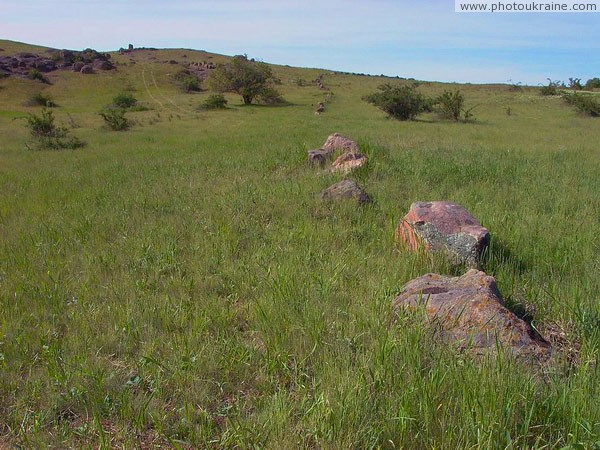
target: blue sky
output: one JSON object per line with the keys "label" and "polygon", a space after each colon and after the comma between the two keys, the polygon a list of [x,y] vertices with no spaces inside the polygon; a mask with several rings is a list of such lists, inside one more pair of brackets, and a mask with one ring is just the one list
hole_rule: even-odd
{"label": "blue sky", "polygon": [[454,0],[411,1],[395,0],[230,0],[208,1],[201,0],[141,1],[111,0],[0,0],[0,38],[15,40],[60,48],[114,50],[132,43],[136,46],[193,48],[228,54],[246,53],[252,57],[274,63],[416,78],[426,80],[473,82],[520,82],[534,85],[545,82],[547,78],[565,80],[571,77],[587,78],[600,77],[600,13],[556,13],[470,14],[454,12]]}

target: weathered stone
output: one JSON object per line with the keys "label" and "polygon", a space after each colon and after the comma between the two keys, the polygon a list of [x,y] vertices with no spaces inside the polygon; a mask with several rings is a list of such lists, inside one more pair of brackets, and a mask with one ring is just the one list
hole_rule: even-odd
{"label": "weathered stone", "polygon": [[321,149],[317,149],[313,150],[308,150],[308,159],[311,164],[316,165],[324,166],[327,161],[331,158],[332,153],[328,151]]}
{"label": "weathered stone", "polygon": [[471,267],[477,267],[482,252],[489,242],[489,232],[462,206],[448,202],[440,201],[433,202],[417,202],[412,204],[409,212],[399,223],[395,232],[395,238],[406,245],[410,249],[414,251],[423,246],[429,251],[446,251],[453,264],[465,264]]}
{"label": "weathered stone", "polygon": [[98,59],[94,61],[93,65],[94,69],[103,70],[111,70],[115,67],[114,66],[111,62],[107,60]]}
{"label": "weathered stone", "polygon": [[81,70],[85,65],[85,63],[78,61],[73,64],[72,69],[75,72],[80,72]]}
{"label": "weathered stone", "polygon": [[414,309],[419,306],[423,306],[428,318],[440,332],[442,339],[448,342],[456,342],[461,348],[480,355],[496,351],[500,347],[516,356],[529,359],[544,360],[550,356],[551,351],[550,344],[545,340],[528,324],[506,308],[494,278],[472,268],[465,275],[458,277],[448,277],[435,274],[428,274],[411,281],[404,286],[403,291],[393,302],[396,309],[405,308]]}
{"label": "weathered stone", "polygon": [[92,65],[86,64],[88,65],[85,65],[81,68],[80,73],[85,74],[90,74],[94,73],[94,70]]}
{"label": "weathered stone", "polygon": [[323,149],[333,152],[337,150],[341,150],[345,152],[356,153],[359,149],[358,144],[354,141],[337,133],[334,133],[328,137],[324,145],[323,144]]}
{"label": "weathered stone", "polygon": [[343,180],[326,189],[326,190],[322,192],[322,198],[325,200],[337,201],[351,199],[357,200],[359,204],[369,203],[371,200],[361,187],[355,182],[351,180]]}
{"label": "weathered stone", "polygon": [[57,66],[55,61],[48,59],[40,59],[38,60],[37,60],[30,65],[35,68],[36,68],[42,72],[50,72],[56,70]]}
{"label": "weathered stone", "polygon": [[335,172],[346,174],[357,168],[361,167],[366,164],[368,160],[366,156],[360,153],[351,152],[349,153],[344,153],[337,158],[332,164],[330,171]]}

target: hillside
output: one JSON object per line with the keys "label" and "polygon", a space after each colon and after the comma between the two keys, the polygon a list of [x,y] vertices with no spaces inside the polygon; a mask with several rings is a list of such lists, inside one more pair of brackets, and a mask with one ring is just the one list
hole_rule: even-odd
{"label": "hillside", "polygon": [[[190,49],[111,51],[113,68],[86,75],[65,68],[45,73],[49,83],[13,76],[0,80],[0,444],[20,448],[378,448],[435,449],[597,448],[600,443],[600,378],[597,360],[600,349],[600,147],[600,119],[580,115],[558,96],[541,97],[538,88],[501,85],[462,85],[421,82],[418,89],[429,96],[460,88],[476,119],[466,123],[441,120],[432,112],[408,122],[395,121],[362,99],[383,83],[409,83],[401,79],[343,74],[327,70],[272,66],[287,104],[243,106],[238,95],[226,94],[227,110],[197,110],[211,92],[183,93],[175,77],[191,63],[221,63],[229,57]],[[526,320],[554,346],[557,359],[542,370],[523,365],[501,351],[498,357],[476,359],[437,339],[435,331],[413,315],[395,314],[392,301],[410,279],[429,273],[460,274],[442,258],[413,253],[394,242],[394,228],[415,201],[447,200],[463,205],[489,230],[493,240],[481,268],[493,275],[508,307]],[[334,131],[353,138],[370,160],[367,166],[349,175],[375,200],[369,205],[324,202],[319,193],[343,177],[307,164],[307,150],[317,149]],[[40,114],[40,106],[25,106],[35,93],[51,97],[57,122],[87,144],[83,149],[54,151],[28,151],[27,114]],[[134,95],[145,110],[127,112],[134,125],[124,132],[107,131],[99,111],[121,93]],[[0,40],[0,57],[26,52],[52,55],[46,48]],[[315,116],[315,107],[324,100],[325,112]],[[321,75],[325,90],[313,81]]]}

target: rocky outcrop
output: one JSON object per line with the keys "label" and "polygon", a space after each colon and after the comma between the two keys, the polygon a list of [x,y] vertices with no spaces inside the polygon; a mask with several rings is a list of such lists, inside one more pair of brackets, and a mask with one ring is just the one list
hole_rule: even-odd
{"label": "rocky outcrop", "polygon": [[496,351],[500,347],[518,357],[540,361],[549,358],[551,351],[550,345],[528,324],[506,308],[494,278],[472,268],[465,275],[458,277],[448,277],[435,274],[428,274],[413,280],[405,285],[401,294],[395,298],[394,305],[397,310],[404,308],[413,309],[423,307],[430,322],[435,325],[444,341],[457,343],[463,349],[475,354],[483,354]]}
{"label": "rocky outcrop", "polygon": [[414,251],[422,247],[430,251],[445,251],[453,264],[465,264],[471,267],[477,267],[482,253],[489,242],[489,232],[463,207],[453,203],[441,201],[433,202],[417,202],[412,204],[410,210],[397,226],[395,233],[395,238]]}
{"label": "rocky outcrop", "polygon": [[368,160],[366,156],[360,153],[356,152],[350,153],[344,153],[337,158],[331,165],[330,171],[334,173],[339,173],[346,174],[356,169],[365,165]]}
{"label": "rocky outcrop", "polygon": [[336,201],[354,199],[360,204],[369,203],[371,200],[361,187],[355,182],[351,180],[343,180],[326,189],[326,190],[322,192],[322,199],[329,201]]}
{"label": "rocky outcrop", "polygon": [[27,77],[31,70],[37,70],[44,73],[50,72],[60,69],[70,69],[76,72],[80,72],[82,67],[86,65],[91,65],[95,68],[101,70],[109,70],[115,67],[110,61],[110,55],[98,52],[92,49],[86,49],[80,52],[67,50],[61,50],[49,49],[43,54],[37,54],[26,52],[17,53],[11,56],[0,56],[0,72],[11,75]]}

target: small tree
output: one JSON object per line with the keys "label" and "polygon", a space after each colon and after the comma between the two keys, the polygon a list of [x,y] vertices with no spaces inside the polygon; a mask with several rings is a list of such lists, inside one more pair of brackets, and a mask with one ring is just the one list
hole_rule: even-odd
{"label": "small tree", "polygon": [[242,97],[244,104],[248,105],[252,103],[254,99],[267,93],[272,97],[274,80],[271,68],[264,63],[257,62],[253,60],[248,60],[247,55],[237,55],[232,58],[231,62],[218,65],[208,79],[208,84],[212,90],[222,93],[231,92],[238,94]]}
{"label": "small tree", "polygon": [[431,101],[427,99],[412,86],[408,85],[397,85],[385,84],[378,87],[379,91],[369,95],[363,99],[378,107],[391,116],[402,121],[413,120],[419,113],[431,111]]}
{"label": "small tree", "polygon": [[586,90],[599,89],[600,87],[600,78],[596,77],[591,79],[590,79],[586,81],[585,88]]}

